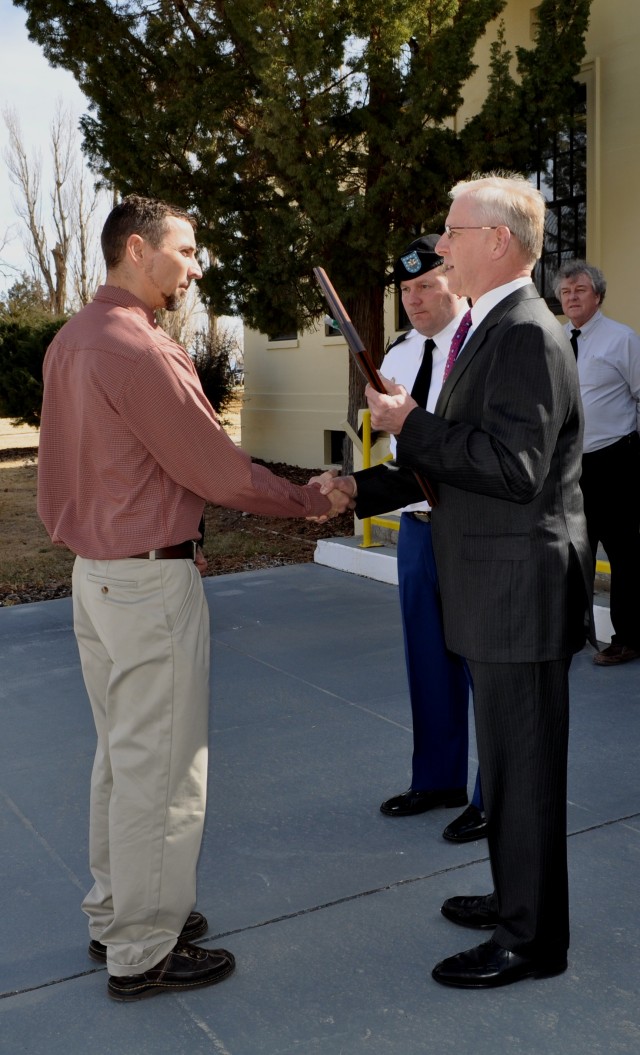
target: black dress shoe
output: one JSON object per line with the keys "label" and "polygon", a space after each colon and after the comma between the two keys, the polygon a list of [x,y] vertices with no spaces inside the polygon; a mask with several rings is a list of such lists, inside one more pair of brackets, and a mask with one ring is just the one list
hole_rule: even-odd
{"label": "black dress shoe", "polygon": [[[192,912],[188,917],[186,922],[179,936],[179,940],[188,941],[193,941],[207,932],[208,928],[208,923],[204,915],[198,912]],[[106,962],[107,958],[107,946],[97,940],[94,939],[90,941],[88,951],[91,958],[99,962]]]}
{"label": "black dress shoe", "polygon": [[484,896],[458,896],[447,899],[441,907],[441,913],[450,921],[462,926],[481,929],[495,928],[500,920],[495,907],[495,894]]}
{"label": "black dress shoe", "polygon": [[223,949],[207,950],[201,947],[180,941],[171,952],[154,967],[143,973],[130,976],[108,976],[108,994],[114,999],[121,1001],[133,1001],[162,992],[179,992],[184,990],[212,985],[221,981],[233,972],[235,965],[234,955]]}
{"label": "black dress shoe", "polygon": [[476,947],[446,959],[437,964],[431,973],[434,980],[441,984],[460,988],[477,989],[492,988],[507,985],[528,977],[540,978],[553,976],[562,973],[567,967],[566,957],[543,960],[527,958],[504,948],[491,940]]}
{"label": "black dress shoe", "polygon": [[426,812],[436,807],[457,807],[465,805],[468,801],[466,788],[459,789],[433,790],[424,791],[410,789],[401,794],[384,801],[380,807],[380,811],[387,816],[411,816]]}
{"label": "black dress shoe", "polygon": [[442,834],[444,839],[452,842],[463,843],[487,837],[487,823],[485,815],[480,809],[472,804],[457,818],[446,827]]}

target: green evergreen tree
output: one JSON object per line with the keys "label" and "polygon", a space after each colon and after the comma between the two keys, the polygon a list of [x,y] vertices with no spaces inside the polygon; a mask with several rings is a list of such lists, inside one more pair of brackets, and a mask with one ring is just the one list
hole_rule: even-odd
{"label": "green evergreen tree", "polygon": [[[479,39],[504,8],[507,0],[234,0],[221,4],[217,0],[13,0],[28,11],[28,30],[52,63],[71,70],[92,106],[82,121],[85,147],[94,169],[122,193],[134,192],[167,198],[192,208],[201,220],[199,236],[214,262],[200,285],[215,314],[237,313],[266,334],[305,326],[325,310],[311,275],[314,264],[325,266],[376,363],[383,355],[383,299],[391,262],[401,247],[423,230],[436,230],[447,209],[447,187],[475,169],[502,166],[526,171],[550,126],[565,119],[570,110],[571,86],[583,56],[590,0],[540,0],[535,47],[517,50],[517,62],[507,51],[501,33],[493,48],[491,73],[483,112],[458,131],[455,124]],[[350,420],[362,404],[362,384],[352,370],[349,398]]]}
{"label": "green evergreen tree", "polygon": [[47,295],[41,283],[26,273],[22,273],[0,300],[0,321],[23,321],[34,318],[51,317]]}

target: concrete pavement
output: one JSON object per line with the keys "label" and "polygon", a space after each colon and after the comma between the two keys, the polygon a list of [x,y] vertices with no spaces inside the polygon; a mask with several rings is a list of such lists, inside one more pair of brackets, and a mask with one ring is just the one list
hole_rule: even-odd
{"label": "concrete pavement", "polygon": [[237,973],[217,987],[120,1006],[106,998],[106,970],[88,959],[86,922],[78,905],[90,882],[86,861],[88,789],[95,737],[80,674],[68,599],[0,609],[0,800],[2,920],[0,951],[0,1050],[3,1055],[206,1055],[556,1055],[636,1055],[640,1049],[640,922],[637,908],[640,865],[640,662],[615,669],[595,668],[588,649],[574,660],[568,815],[573,937],[569,970],[562,976],[479,993],[443,989],[430,980],[435,961],[476,943],[477,935],[446,922],[438,910],[444,897],[490,889],[485,841],[452,847],[439,834],[458,811],[437,810],[413,819],[390,820],[379,813],[379,802],[409,784],[411,732],[396,587],[314,564],[205,579],[212,615],[213,667],[209,810],[200,867],[198,907],[210,920],[205,946],[225,945],[237,955]]}

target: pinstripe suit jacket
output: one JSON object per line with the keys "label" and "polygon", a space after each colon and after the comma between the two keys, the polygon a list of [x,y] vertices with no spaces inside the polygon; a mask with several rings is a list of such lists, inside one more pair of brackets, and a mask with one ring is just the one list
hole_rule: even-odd
{"label": "pinstripe suit jacket", "polygon": [[434,415],[417,407],[410,413],[398,438],[397,470],[381,468],[357,474],[359,517],[416,500],[417,488],[405,467],[421,470],[438,485],[439,503],[433,514],[433,537],[442,597],[447,647],[469,659],[484,662],[539,662],[564,658],[582,647],[591,624],[592,564],[579,486],[583,423],[575,360],[567,336],[532,284],[511,293],[490,312],[469,339],[443,387]]}

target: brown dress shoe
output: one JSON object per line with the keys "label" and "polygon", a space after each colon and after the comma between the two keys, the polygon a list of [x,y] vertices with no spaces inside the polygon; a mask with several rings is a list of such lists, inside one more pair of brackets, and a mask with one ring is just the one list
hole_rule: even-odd
{"label": "brown dress shoe", "polygon": [[[192,912],[188,917],[182,930],[179,936],[179,940],[190,942],[194,941],[208,931],[208,923],[206,917],[202,914],[198,912]],[[95,939],[90,941],[88,951],[90,957],[99,962],[106,962],[107,958],[107,946]]]}
{"label": "brown dress shoe", "polygon": [[108,976],[108,995],[114,999],[121,1001],[133,1001],[162,992],[178,992],[189,989],[213,985],[227,977],[234,971],[235,963],[233,955],[224,949],[207,950],[201,947],[180,941],[168,955],[152,968],[143,973],[129,976]]}
{"label": "brown dress shoe", "polygon": [[595,654],[593,660],[596,665],[608,666],[622,664],[640,658],[640,650],[625,645],[611,644],[605,649]]}

